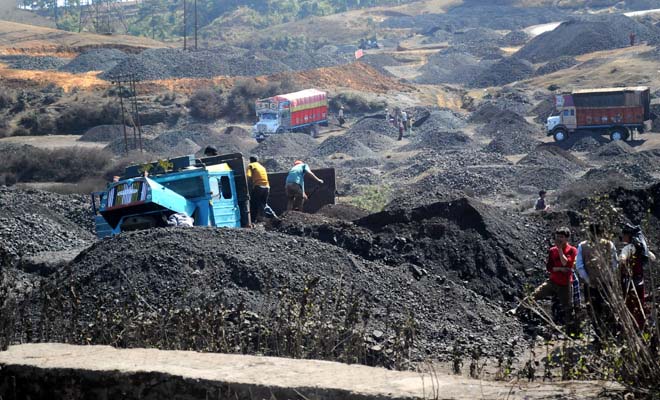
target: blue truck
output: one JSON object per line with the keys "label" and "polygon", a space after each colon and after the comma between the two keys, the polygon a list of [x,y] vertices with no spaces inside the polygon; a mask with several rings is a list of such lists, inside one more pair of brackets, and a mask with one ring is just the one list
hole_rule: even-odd
{"label": "blue truck", "polygon": [[193,155],[145,164],[128,166],[119,180],[108,185],[105,191],[92,193],[92,201],[97,237],[101,238],[118,234],[125,231],[147,229],[167,225],[167,220],[172,214],[179,213],[192,217],[195,226],[236,227],[248,226],[250,222],[249,209],[249,199],[243,157],[240,153],[208,157],[197,159]]}

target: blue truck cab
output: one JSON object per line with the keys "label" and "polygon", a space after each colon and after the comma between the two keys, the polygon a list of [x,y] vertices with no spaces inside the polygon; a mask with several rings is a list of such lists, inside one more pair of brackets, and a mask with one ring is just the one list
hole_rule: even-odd
{"label": "blue truck cab", "polygon": [[[105,191],[92,193],[92,202],[95,218],[97,237],[101,238],[118,234],[127,231],[167,226],[167,220],[172,214],[181,213],[193,218],[195,226],[233,227],[249,226],[250,222],[248,203],[249,198],[242,154],[231,154],[197,159],[193,156],[180,157],[142,165],[128,166],[119,181],[109,184]],[[144,174],[145,169],[151,173]]]}

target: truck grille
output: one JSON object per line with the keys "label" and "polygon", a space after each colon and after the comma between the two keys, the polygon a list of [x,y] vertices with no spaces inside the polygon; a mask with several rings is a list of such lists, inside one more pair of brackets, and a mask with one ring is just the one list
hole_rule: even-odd
{"label": "truck grille", "polygon": [[263,132],[267,131],[267,125],[265,124],[259,124],[258,123],[257,128],[259,132]]}

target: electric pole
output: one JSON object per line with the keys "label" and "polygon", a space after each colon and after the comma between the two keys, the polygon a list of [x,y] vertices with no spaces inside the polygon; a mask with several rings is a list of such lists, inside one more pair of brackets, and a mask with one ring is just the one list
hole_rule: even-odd
{"label": "electric pole", "polygon": [[187,17],[186,4],[186,0],[183,0],[183,26],[184,46],[184,50],[188,49],[187,48]]}
{"label": "electric pole", "polygon": [[197,5],[197,0],[194,0],[194,20],[195,28],[194,30],[195,38],[194,42],[195,46],[195,50],[197,50],[198,46],[198,24]]}

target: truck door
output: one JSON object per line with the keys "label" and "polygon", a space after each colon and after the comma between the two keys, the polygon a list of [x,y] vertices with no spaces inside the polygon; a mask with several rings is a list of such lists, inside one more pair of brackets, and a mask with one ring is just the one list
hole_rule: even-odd
{"label": "truck door", "polygon": [[215,176],[210,178],[212,197],[212,202],[213,225],[219,227],[241,227],[240,213],[237,200],[235,186],[233,183],[233,176],[228,173],[227,175]]}
{"label": "truck door", "polygon": [[562,123],[566,126],[569,131],[575,130],[577,126],[576,111],[575,107],[566,107],[561,112],[562,119]]}

